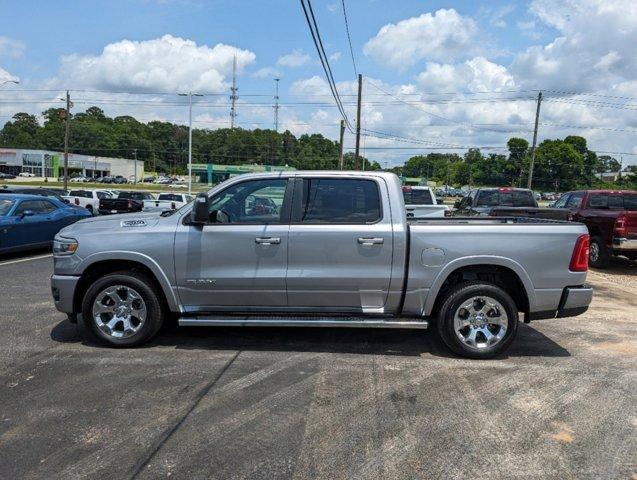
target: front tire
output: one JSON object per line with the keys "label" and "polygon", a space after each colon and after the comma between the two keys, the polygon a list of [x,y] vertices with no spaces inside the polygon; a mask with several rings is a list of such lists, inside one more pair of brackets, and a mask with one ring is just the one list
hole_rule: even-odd
{"label": "front tire", "polygon": [[505,351],[513,341],[517,333],[518,323],[518,311],[515,303],[509,294],[501,288],[493,284],[480,282],[466,282],[456,286],[446,293],[440,308],[436,325],[439,336],[449,349],[460,356],[476,359],[485,359],[492,358]]}
{"label": "front tire", "polygon": [[164,308],[153,281],[146,275],[136,272],[125,271],[112,273],[98,279],[89,287],[84,296],[82,306],[82,314],[85,325],[101,343],[114,347],[132,347],[141,345],[147,342],[158,332],[162,325],[165,317]]}

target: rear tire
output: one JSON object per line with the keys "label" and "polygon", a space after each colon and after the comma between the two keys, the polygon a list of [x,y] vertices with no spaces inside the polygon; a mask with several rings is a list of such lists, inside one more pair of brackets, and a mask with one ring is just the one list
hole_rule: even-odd
{"label": "rear tire", "polygon": [[610,259],[610,253],[607,248],[602,237],[598,236],[593,236],[590,241],[589,254],[589,265],[594,268],[605,268],[608,266]]}
{"label": "rear tire", "polygon": [[518,323],[518,311],[515,303],[509,294],[501,288],[493,284],[476,281],[460,283],[445,294],[438,315],[436,326],[439,336],[449,349],[460,356],[476,359],[487,359],[492,358],[505,351],[513,341],[517,333]]}
{"label": "rear tire", "polygon": [[122,348],[139,346],[150,340],[159,330],[164,322],[165,314],[165,309],[153,281],[147,276],[138,272],[126,271],[109,274],[96,280],[85,293],[82,304],[82,316],[87,329],[102,343],[109,346]]}

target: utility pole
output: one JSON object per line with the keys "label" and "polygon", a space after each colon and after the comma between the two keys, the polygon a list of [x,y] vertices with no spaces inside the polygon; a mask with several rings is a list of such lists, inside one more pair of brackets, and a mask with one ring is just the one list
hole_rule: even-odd
{"label": "utility pole", "polygon": [[192,188],[192,97],[195,96],[199,97],[203,97],[203,95],[189,91],[188,93],[181,93],[177,95],[182,96],[187,96],[189,100],[189,133],[188,156],[188,193],[191,194]]}
{"label": "utility pole", "polygon": [[275,94],[274,98],[275,102],[274,109],[274,127],[276,132],[278,133],[278,112],[280,107],[279,106],[279,84],[280,78],[274,78],[275,82]]}
{"label": "utility pole", "polygon": [[527,184],[527,188],[531,190],[535,156],[537,138],[539,118],[541,101],[542,99],[542,94],[541,90],[538,94],[536,114],[535,119],[535,123],[533,139],[532,147],[531,152],[531,159],[530,163],[528,179]]}
{"label": "utility pole", "polygon": [[360,140],[360,125],[361,107],[362,85],[362,74],[358,74],[358,88],[357,111],[356,131],[355,154],[355,170],[359,169],[359,162]]}
{"label": "utility pole", "polygon": [[234,128],[235,117],[237,116],[236,110],[235,105],[236,107],[236,101],[238,97],[236,93],[239,90],[236,86],[236,56],[234,56],[233,61],[233,78],[231,90],[231,94],[230,98],[232,103],[231,104],[230,118],[231,124],[231,128]]}
{"label": "utility pole", "polygon": [[63,187],[66,191],[68,184],[68,146],[70,126],[70,109],[71,107],[70,94],[68,90],[66,92],[66,105],[65,124],[64,147],[64,156],[63,179]]}
{"label": "utility pole", "polygon": [[344,170],[344,159],[343,154],[344,138],[345,124],[344,120],[340,120],[340,131],[339,150],[339,154],[338,165],[340,170]]}
{"label": "utility pole", "polygon": [[133,149],[134,163],[134,182],[136,185],[137,181],[137,148]]}

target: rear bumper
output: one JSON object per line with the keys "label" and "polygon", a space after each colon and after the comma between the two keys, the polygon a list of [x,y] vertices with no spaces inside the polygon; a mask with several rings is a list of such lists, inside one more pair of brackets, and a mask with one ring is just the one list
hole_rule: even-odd
{"label": "rear bumper", "polygon": [[54,275],[51,278],[51,290],[55,306],[57,310],[68,314],[73,313],[74,295],[76,287],[80,279],[80,276]]}
{"label": "rear bumper", "polygon": [[617,251],[637,251],[637,239],[619,238],[613,238],[613,249]]}
{"label": "rear bumper", "polygon": [[560,302],[556,310],[551,310],[532,312],[528,315],[528,320],[534,320],[552,318],[557,318],[570,317],[580,315],[586,312],[592,300],[593,294],[593,288],[589,285],[585,285],[573,287],[567,287],[563,290]]}

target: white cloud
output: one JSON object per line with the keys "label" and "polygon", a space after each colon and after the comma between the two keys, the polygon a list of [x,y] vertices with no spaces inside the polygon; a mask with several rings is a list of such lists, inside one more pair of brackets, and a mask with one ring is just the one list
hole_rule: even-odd
{"label": "white cloud", "polygon": [[19,81],[19,78],[13,75],[12,75],[7,71],[0,67],[0,82],[13,81]]}
{"label": "white cloud", "polygon": [[506,17],[515,10],[515,6],[510,4],[506,4],[496,8],[490,13],[489,23],[494,26],[499,28],[503,28],[507,26]]}
{"label": "white cloud", "polygon": [[4,36],[0,36],[0,57],[19,58],[24,54],[26,47],[22,42]]}
{"label": "white cloud", "polygon": [[292,52],[288,54],[282,55],[277,61],[277,65],[283,67],[296,68],[302,66],[310,62],[310,56],[299,49],[297,49]]}
{"label": "white cloud", "polygon": [[165,35],[160,38],[146,41],[134,41],[124,40],[107,45],[99,55],[81,55],[75,54],[62,57],[60,64],[60,79],[70,83],[74,86],[83,85],[109,90],[126,89],[137,91],[169,91],[188,90],[210,92],[217,92],[225,90],[227,86],[227,79],[232,73],[233,56],[237,58],[237,67],[240,71],[255,60],[255,53],[224,44],[218,44],[213,47],[198,45],[193,41],[169,35]]}
{"label": "white cloud", "polygon": [[541,88],[591,90],[608,87],[619,82],[637,78],[637,59],[634,54],[634,45],[637,45],[637,9],[634,0],[534,0],[530,6],[530,11],[538,21],[557,31],[557,36],[549,44],[531,46],[517,56],[511,68],[512,72],[525,81],[527,85]]}
{"label": "white cloud", "polygon": [[338,51],[333,53],[328,57],[329,61],[331,61],[335,62],[339,60],[342,54],[340,51]]}
{"label": "white cloud", "polygon": [[326,5],[327,10],[331,13],[335,13],[338,9],[339,5],[336,3],[331,3]]}
{"label": "white cloud", "polygon": [[449,60],[459,56],[465,57],[476,50],[477,25],[472,18],[462,16],[453,9],[440,9],[433,14],[427,13],[401,21],[395,24],[388,24],[382,27],[376,35],[366,43],[363,50],[365,54],[369,56],[382,65],[403,70],[415,64],[423,59],[432,60]]}
{"label": "white cloud", "polygon": [[491,62],[483,57],[476,57],[459,65],[441,64],[428,62],[425,71],[421,72],[417,77],[419,85],[426,91],[436,91],[440,92],[451,91],[490,92],[511,89],[515,87],[515,82],[513,77],[504,66]]}
{"label": "white cloud", "polygon": [[283,75],[282,72],[272,67],[263,67],[256,71],[252,76],[256,78],[269,78],[280,77]]}

